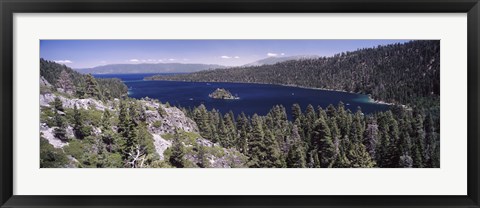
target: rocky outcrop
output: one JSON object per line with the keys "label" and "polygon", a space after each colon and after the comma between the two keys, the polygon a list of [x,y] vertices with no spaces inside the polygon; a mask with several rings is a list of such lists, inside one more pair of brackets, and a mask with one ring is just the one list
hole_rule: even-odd
{"label": "rocky outcrop", "polygon": [[55,99],[57,97],[62,101],[64,109],[65,108],[74,108],[75,104],[79,109],[91,109],[93,108],[99,110],[104,111],[105,109],[114,110],[112,103],[106,104],[105,104],[101,101],[91,98],[82,99],[74,98],[67,98],[63,96],[59,96],[54,94],[48,93],[46,94],[40,94],[40,106],[47,107],[51,107],[50,105]]}
{"label": "rocky outcrop", "polygon": [[[217,144],[203,138],[197,138],[196,143],[204,146],[207,151],[206,155],[208,162],[208,168],[237,168],[246,167],[246,163],[247,159],[243,154],[234,149],[228,149],[221,147]],[[186,158],[195,163],[200,163],[200,158],[195,154],[186,154]]]}
{"label": "rocky outcrop", "polygon": [[[176,129],[182,130],[186,132],[194,132],[198,133],[198,128],[195,122],[191,119],[186,116],[183,111],[175,107],[167,107],[154,100],[145,99],[141,100],[142,104],[147,107],[146,114],[146,120],[149,125],[149,131],[153,134],[174,134]],[[162,108],[165,113],[164,115],[160,115],[159,108]],[[160,123],[160,126],[156,126],[155,123]]]}
{"label": "rocky outcrop", "polygon": [[[148,99],[140,100],[146,108],[146,120],[149,125],[149,131],[153,136],[156,151],[162,160],[166,159],[163,154],[173,143],[169,140],[165,139],[160,135],[167,134],[175,134],[175,130],[180,131],[197,133],[199,135],[198,127],[194,121],[186,116],[183,111],[175,107],[167,107],[157,101]],[[185,146],[193,148],[198,145],[204,146],[207,150],[206,156],[209,162],[208,167],[213,168],[221,168],[244,167],[247,159],[244,155],[233,149],[226,149],[217,144],[198,136],[195,140],[195,144],[184,143]],[[186,153],[186,159],[191,161],[192,163],[196,164],[200,161],[195,152]],[[159,108],[163,108],[160,111],[166,113],[160,115]],[[155,123],[159,123],[162,125],[155,125]]]}
{"label": "rocky outcrop", "polygon": [[40,86],[47,87],[52,87],[52,86],[42,75],[40,78]]}
{"label": "rocky outcrop", "polygon": [[[184,138],[183,145],[189,150],[184,157],[193,164],[200,162],[196,148],[201,145],[207,149],[205,155],[208,161],[208,167],[217,168],[243,167],[247,160],[244,155],[233,149],[227,149],[200,136],[198,128],[194,121],[185,115],[183,111],[175,107],[168,107],[155,100],[146,98],[138,101],[145,110],[145,119],[148,125],[148,131],[153,137],[155,149],[161,160],[165,160],[164,154],[167,149],[172,146],[172,139],[166,139],[161,135],[171,135],[178,131],[189,133],[190,138]],[[52,108],[51,104],[57,96],[62,102],[64,108],[73,108],[76,104],[77,108],[86,109],[91,109],[102,110],[108,109],[113,112],[119,111],[115,107],[120,103],[118,99],[106,103],[92,98],[82,99],[65,97],[61,95],[49,93],[40,94],[40,106]],[[45,123],[41,123],[40,128],[41,136],[48,140],[55,148],[61,148],[69,144],[68,143],[55,138],[53,131],[57,127],[50,127]],[[99,136],[103,133],[100,128],[93,126],[92,131],[92,136]],[[66,127],[67,138],[74,138],[73,129],[70,125]],[[116,131],[117,126],[112,126],[112,130]],[[71,164],[74,165],[75,161],[71,160]],[[57,113],[65,113],[60,111]]]}
{"label": "rocky outcrop", "polygon": [[166,149],[170,147],[172,143],[171,142],[164,139],[158,134],[152,134],[153,136],[154,141],[155,149],[157,153],[160,157],[160,160],[164,160],[164,156],[163,154]]}
{"label": "rocky outcrop", "polygon": [[56,127],[48,127],[48,125],[44,123],[41,123],[40,126],[40,135],[44,138],[52,145],[56,148],[61,148],[69,144],[66,142],[64,142],[59,139],[55,137],[53,132],[55,128]]}

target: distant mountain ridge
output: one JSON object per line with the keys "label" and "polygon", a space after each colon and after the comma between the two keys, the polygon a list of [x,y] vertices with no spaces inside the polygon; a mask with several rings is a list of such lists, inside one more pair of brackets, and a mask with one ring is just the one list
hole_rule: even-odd
{"label": "distant mountain ridge", "polygon": [[149,63],[144,63],[142,64],[114,64],[99,66],[91,68],[75,69],[77,71],[84,74],[125,74],[148,73],[185,73],[201,71],[210,69],[225,68],[227,67],[223,66],[214,64],[195,64],[173,63],[155,63],[157,64]]}
{"label": "distant mountain ridge", "polygon": [[418,40],[405,43],[399,43],[376,47],[360,49],[353,51],[343,52],[330,57],[308,58],[279,62],[275,64],[265,64],[257,66],[247,66],[235,67],[168,76],[157,75],[145,78],[147,80],[161,80],[207,82],[227,82],[272,84],[336,90],[371,95],[372,99],[379,100],[383,102],[398,104],[416,105],[422,102],[429,102],[436,106],[440,93],[440,42],[436,40]]}
{"label": "distant mountain ridge", "polygon": [[270,65],[286,61],[294,60],[309,59],[313,59],[321,57],[317,55],[296,55],[298,56],[274,57],[269,57],[264,59],[258,60],[254,62],[248,64],[242,65],[245,66],[253,66]]}

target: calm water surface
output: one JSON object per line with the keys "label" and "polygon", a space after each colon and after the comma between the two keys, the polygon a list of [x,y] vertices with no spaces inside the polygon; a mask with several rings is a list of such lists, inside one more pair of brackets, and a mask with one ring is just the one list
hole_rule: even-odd
{"label": "calm water surface", "polygon": [[[303,111],[309,103],[315,107],[319,106],[326,108],[329,104],[337,105],[340,101],[344,103],[346,108],[355,112],[359,106],[364,113],[370,113],[378,111],[385,111],[389,109],[388,105],[373,103],[369,102],[368,96],[342,92],[308,89],[284,86],[260,84],[222,83],[190,82],[166,81],[144,81],[143,78],[153,74],[111,74],[107,75],[93,75],[99,78],[118,78],[124,81],[129,89],[129,96],[137,99],[148,97],[158,99],[164,103],[168,101],[172,105],[190,108],[203,104],[210,110],[214,108],[224,113],[232,111],[237,115],[243,112],[248,115],[258,114],[263,115],[267,114],[274,105],[284,105],[289,115],[292,104],[299,103]],[[224,88],[228,90],[233,94],[239,96],[240,100],[222,100],[209,98],[208,95],[218,88]]]}

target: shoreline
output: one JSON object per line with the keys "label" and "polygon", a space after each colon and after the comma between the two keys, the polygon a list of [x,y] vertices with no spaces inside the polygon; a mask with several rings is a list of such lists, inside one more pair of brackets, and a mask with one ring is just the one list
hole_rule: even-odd
{"label": "shoreline", "polygon": [[339,92],[355,94],[360,95],[368,96],[368,103],[371,103],[385,105],[394,106],[396,105],[401,106],[405,108],[408,108],[408,106],[400,104],[386,102],[384,101],[373,99],[370,94],[365,94],[353,92],[348,92],[350,91],[332,89],[322,88],[310,87],[293,85],[283,84],[260,83],[252,82],[223,82],[215,81],[211,82],[199,81],[177,80],[166,80],[146,79],[144,77],[143,81],[161,81],[182,82],[189,82],[210,83],[224,83],[245,84],[254,84],[271,85],[288,87],[292,87],[305,89],[318,90],[328,91]]}

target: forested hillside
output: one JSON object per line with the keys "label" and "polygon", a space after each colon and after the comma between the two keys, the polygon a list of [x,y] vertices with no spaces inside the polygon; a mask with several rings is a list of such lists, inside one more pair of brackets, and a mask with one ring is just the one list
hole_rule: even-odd
{"label": "forested hillside", "polygon": [[[186,113],[197,123],[201,136],[225,147],[236,149],[247,156],[249,160],[248,165],[253,168],[269,167],[308,168],[353,168],[382,167],[387,168],[410,167],[420,168],[425,167],[440,167],[440,152],[439,127],[434,122],[432,115],[397,107],[392,111],[382,112],[370,115],[364,115],[359,108],[355,113],[345,109],[343,103],[339,103],[337,107],[331,105],[324,109],[319,106],[315,109],[311,104],[303,111],[297,103],[289,110],[282,106],[274,106],[266,116],[254,115],[248,118],[244,113],[236,116],[231,112],[223,114],[215,110],[209,111],[202,105]],[[287,112],[292,114],[294,122],[287,120]]]}
{"label": "forested hillside", "polygon": [[412,41],[407,43],[382,46],[338,54],[332,57],[326,57],[311,59],[292,60],[271,65],[253,66],[211,70],[173,76],[155,76],[147,79],[159,80],[222,82],[265,83],[331,89],[366,94],[370,94],[374,99],[392,103],[414,105],[428,101],[429,105],[438,103],[440,92],[440,41],[425,41]]}
{"label": "forested hillside", "polygon": [[195,122],[185,116],[183,112],[177,108],[148,98],[139,100],[127,97],[127,87],[118,79],[97,79],[90,75],[82,75],[63,65],[41,59],[40,64],[41,75],[40,80],[41,89],[40,99],[40,168],[47,168],[196,168],[200,167],[204,168],[213,167],[217,168],[246,167],[247,157],[233,149],[227,149],[200,136]]}
{"label": "forested hillside", "polygon": [[42,59],[40,59],[40,76],[44,78],[48,83],[52,85],[54,90],[81,98],[92,97],[97,98],[101,100],[113,98],[119,98],[127,94],[128,88],[120,79],[95,79],[91,74],[84,75],[79,73],[64,65]]}

